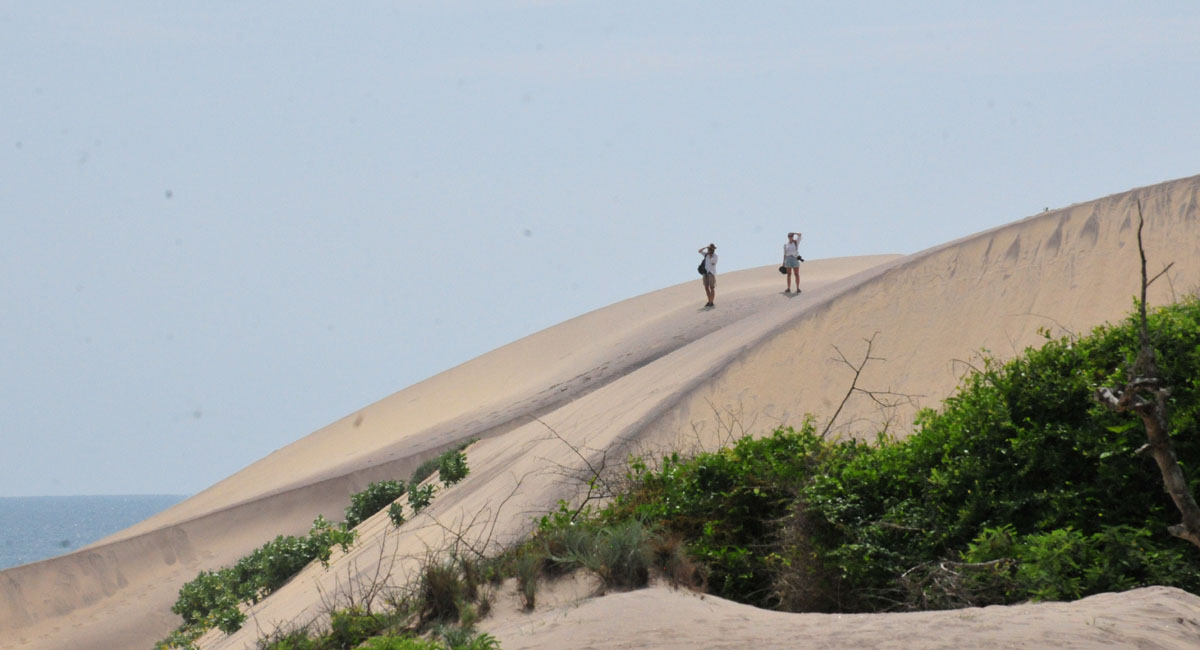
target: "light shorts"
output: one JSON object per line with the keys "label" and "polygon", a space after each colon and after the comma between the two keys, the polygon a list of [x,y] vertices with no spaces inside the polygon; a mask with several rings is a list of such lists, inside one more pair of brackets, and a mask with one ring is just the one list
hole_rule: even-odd
{"label": "light shorts", "polygon": [[708,273],[703,276],[703,286],[707,288],[716,288],[716,278],[715,274]]}
{"label": "light shorts", "polygon": [[784,266],[788,268],[799,268],[800,264],[797,256],[787,255],[784,260]]}

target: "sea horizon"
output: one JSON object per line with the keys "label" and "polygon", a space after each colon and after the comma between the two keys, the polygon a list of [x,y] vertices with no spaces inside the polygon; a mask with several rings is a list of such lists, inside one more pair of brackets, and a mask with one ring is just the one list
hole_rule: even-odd
{"label": "sea horizon", "polygon": [[112,495],[86,495],[0,496],[0,571],[70,553],[146,519],[186,499],[190,495],[168,494],[116,494]]}

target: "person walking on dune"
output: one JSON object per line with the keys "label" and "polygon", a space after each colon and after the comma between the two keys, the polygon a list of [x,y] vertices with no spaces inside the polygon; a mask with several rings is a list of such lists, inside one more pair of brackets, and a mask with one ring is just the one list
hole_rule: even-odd
{"label": "person walking on dune", "polygon": [[788,242],[784,245],[784,252],[783,265],[785,269],[787,277],[787,288],[784,292],[790,294],[793,278],[795,279],[796,293],[800,293],[798,270],[800,263],[803,259],[798,252],[798,243],[802,237],[802,233],[788,232]]}
{"label": "person walking on dune", "polygon": [[707,247],[702,247],[697,251],[704,256],[702,267],[704,271],[703,276],[703,285],[706,293],[707,299],[706,307],[713,307],[715,299],[716,276],[715,277],[718,258],[715,244],[710,243]]}

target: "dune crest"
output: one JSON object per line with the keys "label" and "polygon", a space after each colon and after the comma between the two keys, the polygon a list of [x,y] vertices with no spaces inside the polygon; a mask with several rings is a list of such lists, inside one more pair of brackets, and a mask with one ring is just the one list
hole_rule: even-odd
{"label": "dune crest", "polygon": [[[180,585],[201,570],[226,565],[277,534],[302,534],[317,514],[339,520],[350,495],[375,480],[405,476],[421,461],[465,437],[482,438],[467,451],[472,474],[397,532],[382,514],[360,524],[360,542],[326,569],[314,565],[253,609],[247,625],[236,635],[211,633],[202,639],[203,648],[245,648],[262,633],[319,615],[321,593],[334,593],[351,575],[373,573],[385,557],[398,581],[416,569],[427,549],[445,548],[456,535],[494,550],[528,532],[532,514],[544,511],[579,487],[563,478],[588,463],[616,462],[629,451],[712,444],[724,436],[799,424],[808,413],[827,418],[844,398],[852,377],[834,349],[857,361],[872,338],[872,356],[859,385],[912,398],[886,411],[861,396],[848,401],[835,426],[844,435],[873,435],[882,425],[903,433],[918,406],[938,406],[981,347],[1005,358],[1040,340],[1039,328],[1076,333],[1124,316],[1138,285],[1134,231],[1138,199],[1147,215],[1146,242],[1152,269],[1174,260],[1170,281],[1156,283],[1151,300],[1159,304],[1200,285],[1200,179],[1194,176],[1052,211],[911,255],[812,260],[800,269],[804,294],[785,297],[782,278],[772,266],[720,275],[716,310],[698,310],[703,295],[694,281],[633,298],[526,337],[399,392],[289,445],[154,518],[68,556],[0,572],[0,648],[147,647],[179,622],[168,612]],[[1167,605],[1180,595],[1160,590],[1134,595]],[[535,635],[526,647],[541,647]]]}

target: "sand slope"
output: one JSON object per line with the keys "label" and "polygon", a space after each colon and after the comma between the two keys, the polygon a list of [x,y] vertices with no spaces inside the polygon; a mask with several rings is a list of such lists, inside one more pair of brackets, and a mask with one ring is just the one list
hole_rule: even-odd
{"label": "sand slope", "polygon": [[[806,413],[832,414],[849,387],[850,370],[833,359],[835,346],[853,360],[865,354],[864,339],[874,336],[873,357],[860,385],[912,397],[885,412],[866,399],[852,399],[836,423],[842,432],[872,434],[884,421],[902,432],[917,405],[937,406],[981,346],[1005,357],[1039,340],[1038,328],[1079,332],[1126,313],[1137,288],[1134,201],[1141,198],[1148,221],[1146,239],[1153,269],[1173,260],[1177,268],[1152,293],[1156,303],[1200,285],[1200,177],[1192,177],[1049,212],[913,255],[809,261],[802,269],[804,295],[788,298],[774,266],[721,275],[717,310],[699,310],[702,294],[696,280],[617,303],[518,341],[419,383],[285,447],[169,511],[69,556],[0,572],[0,648],[145,648],[178,623],[168,610],[180,585],[202,569],[226,565],[278,533],[302,533],[318,512],[338,520],[350,494],[374,480],[407,475],[416,464],[453,442],[471,436],[484,438],[467,452],[472,474],[397,533],[381,515],[361,524],[362,542],[327,569],[312,567],[254,609],[252,621],[237,635],[210,634],[204,648],[251,648],[258,633],[320,615],[323,597],[343,591],[357,574],[375,575],[382,565],[400,583],[428,551],[456,544],[495,548],[525,533],[532,516],[575,494],[579,484],[569,479],[588,466],[620,461],[628,451],[694,444],[709,446],[722,436],[800,422]],[[1157,607],[1195,607],[1195,603],[1160,589],[1135,595]]]}

